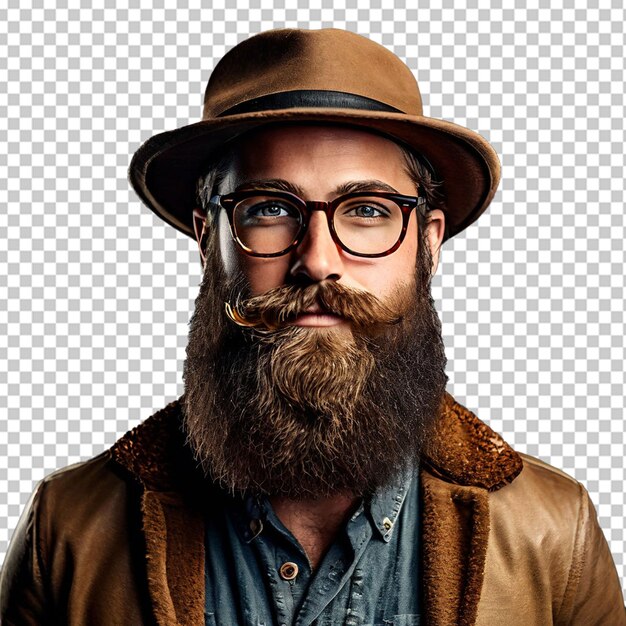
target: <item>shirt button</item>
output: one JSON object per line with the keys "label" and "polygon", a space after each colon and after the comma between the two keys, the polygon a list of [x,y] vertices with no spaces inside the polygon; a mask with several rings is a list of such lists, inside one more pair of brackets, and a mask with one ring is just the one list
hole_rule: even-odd
{"label": "shirt button", "polygon": [[262,530],[262,525],[261,521],[256,519],[252,519],[249,524],[249,527],[253,534],[256,535]]}
{"label": "shirt button", "polygon": [[282,579],[289,581],[295,579],[298,574],[298,567],[296,563],[290,562],[286,562],[279,568],[279,573]]}

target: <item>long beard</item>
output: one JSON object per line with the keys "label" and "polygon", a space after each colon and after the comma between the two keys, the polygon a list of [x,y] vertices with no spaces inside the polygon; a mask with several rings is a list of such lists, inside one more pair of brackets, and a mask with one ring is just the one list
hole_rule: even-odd
{"label": "long beard", "polygon": [[[283,496],[295,499],[323,497],[342,492],[364,495],[392,482],[401,472],[417,464],[438,411],[447,380],[440,322],[430,292],[430,254],[421,252],[414,280],[400,288],[384,303],[365,292],[355,291],[330,281],[304,287],[289,285],[253,298],[243,299],[246,288],[242,280],[228,281],[213,242],[208,244],[206,268],[191,322],[184,372],[185,389],[183,407],[188,442],[207,476],[230,491]],[[293,326],[290,322],[314,302],[350,321],[350,329],[318,329]],[[238,314],[250,327],[236,326],[224,313],[224,302],[235,302]]]}

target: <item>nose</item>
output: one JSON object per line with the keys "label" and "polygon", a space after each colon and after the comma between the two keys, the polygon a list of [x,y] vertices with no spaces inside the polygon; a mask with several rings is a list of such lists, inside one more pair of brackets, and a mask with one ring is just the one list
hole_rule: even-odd
{"label": "nose", "polygon": [[342,257],[339,248],[332,238],[326,216],[323,211],[313,211],[309,221],[308,229],[302,241],[292,254],[294,259],[290,272],[291,276],[296,279],[317,282],[324,280],[338,280],[342,277],[344,269]]}

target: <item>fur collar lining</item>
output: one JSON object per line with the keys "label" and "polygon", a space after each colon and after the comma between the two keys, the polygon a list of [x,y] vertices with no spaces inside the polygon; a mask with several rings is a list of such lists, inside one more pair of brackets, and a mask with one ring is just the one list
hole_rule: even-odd
{"label": "fur collar lining", "polygon": [[[447,392],[443,399],[438,420],[423,461],[425,468],[440,479],[456,485],[482,488],[491,491],[495,491],[514,480],[522,469],[522,461],[519,455],[496,433],[469,410],[455,401]],[[182,430],[181,399],[172,402],[130,431],[116,442],[111,449],[111,456],[149,490],[158,491],[174,491],[183,486],[188,488],[198,483],[200,476]]]}
{"label": "fur collar lining", "polygon": [[472,412],[454,400],[450,394],[446,393],[441,406],[440,418],[436,423],[434,433],[430,440],[424,463],[432,473],[447,482],[461,486],[480,487],[490,491],[495,491],[513,481],[521,471],[523,466],[521,458],[502,438]]}

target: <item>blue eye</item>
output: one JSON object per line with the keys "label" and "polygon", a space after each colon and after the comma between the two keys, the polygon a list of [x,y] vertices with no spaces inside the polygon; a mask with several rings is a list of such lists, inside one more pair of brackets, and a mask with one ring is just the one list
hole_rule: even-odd
{"label": "blue eye", "polygon": [[253,217],[297,217],[297,210],[291,206],[273,200],[254,204],[246,209],[246,215]]}
{"label": "blue eye", "polygon": [[377,206],[373,204],[360,204],[350,207],[346,212],[345,210],[344,215],[350,217],[376,219],[389,217],[389,212],[387,208],[383,206]]}
{"label": "blue eye", "polygon": [[369,217],[369,218],[382,216],[382,211],[375,207],[367,205],[362,205],[354,209],[355,213],[360,217]]}

